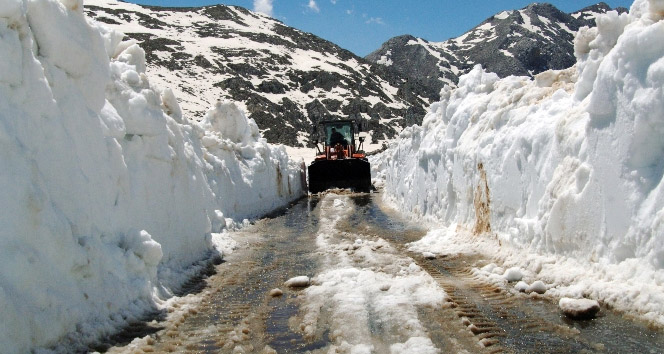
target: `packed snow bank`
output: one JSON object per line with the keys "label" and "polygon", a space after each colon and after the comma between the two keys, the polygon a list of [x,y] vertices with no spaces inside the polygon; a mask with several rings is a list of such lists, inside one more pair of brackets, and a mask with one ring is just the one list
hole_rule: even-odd
{"label": "packed snow bank", "polygon": [[[593,290],[568,288],[569,292],[592,292],[593,296],[625,310],[634,310],[664,325],[664,176],[664,41],[663,0],[636,0],[629,14],[609,13],[598,18],[598,28],[581,30],[576,38],[575,48],[578,64],[572,69],[542,73],[532,80],[521,76],[502,79],[477,67],[461,78],[457,89],[444,88],[441,93],[442,100],[432,105],[422,125],[405,130],[398,142],[371,164],[385,168],[377,174],[385,174],[385,197],[403,210],[444,225],[458,224],[475,234],[496,233],[504,250],[511,248],[543,256],[554,255],[559,264],[574,262],[578,268],[556,268],[563,273],[547,273],[553,290],[565,294],[558,286],[572,286],[592,270],[605,273]],[[542,263],[528,263],[530,259],[505,250],[506,260],[538,274],[543,271]],[[424,250],[436,243],[442,253],[449,244],[435,241],[436,235],[431,235],[418,247]],[[468,232],[465,242],[472,243],[481,238]],[[628,277],[631,291],[625,292],[624,279]],[[438,237],[449,238],[447,229],[438,233]],[[610,290],[610,285],[622,282],[620,287]]]}
{"label": "packed snow bank", "polygon": [[122,41],[123,35],[86,20],[81,1],[48,0],[26,1],[13,0],[0,3],[0,180],[0,306],[1,310],[0,339],[4,352],[11,353],[55,345],[68,335],[73,345],[102,335],[134,316],[159,305],[160,300],[170,295],[193,264],[212,252],[211,235],[225,226],[227,218],[239,220],[258,216],[302,195],[300,168],[289,161],[284,149],[270,146],[259,136],[257,126],[231,103],[218,103],[207,115],[203,124],[190,123],[183,115],[172,92],[151,87],[145,75],[145,53],[133,42]]}

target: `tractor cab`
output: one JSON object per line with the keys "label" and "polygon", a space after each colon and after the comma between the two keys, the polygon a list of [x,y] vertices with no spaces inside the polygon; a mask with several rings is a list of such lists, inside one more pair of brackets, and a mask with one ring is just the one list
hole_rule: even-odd
{"label": "tractor cab", "polygon": [[313,141],[316,147],[317,154],[312,164],[308,167],[309,181],[309,190],[312,194],[333,188],[339,188],[367,192],[371,189],[370,165],[362,148],[364,138],[358,136],[359,146],[356,145],[355,135],[360,129],[356,129],[356,121],[348,120],[340,120],[336,121],[323,121],[314,130]]}
{"label": "tractor cab", "polygon": [[343,120],[341,121],[327,121],[321,122],[319,131],[323,132],[323,138],[321,142],[323,146],[323,150],[320,149],[317,139],[313,139],[317,150],[316,160],[331,160],[351,158],[367,158],[362,150],[364,138],[358,136],[359,148],[356,146],[355,135],[355,122],[350,120]]}

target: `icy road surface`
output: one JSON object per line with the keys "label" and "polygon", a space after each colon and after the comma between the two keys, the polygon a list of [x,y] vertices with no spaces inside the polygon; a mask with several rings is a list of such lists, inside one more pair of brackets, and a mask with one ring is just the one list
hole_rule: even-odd
{"label": "icy road surface", "polygon": [[[205,281],[191,283],[190,290],[195,293],[174,302],[168,312],[134,325],[94,349],[111,352],[272,353],[310,352],[317,353],[395,353],[592,352],[627,352],[658,353],[664,348],[663,334],[604,309],[594,321],[570,322],[560,312],[555,302],[536,295],[526,295],[495,286],[474,275],[472,270],[493,261],[482,257],[426,259],[406,251],[405,244],[423,237],[425,231],[399,220],[398,215],[380,206],[378,194],[350,195],[328,193],[324,196],[306,199],[277,215],[263,219],[231,235],[238,244],[237,250],[213,268]],[[310,276],[310,285],[306,287],[289,287],[284,283],[293,277]]]}

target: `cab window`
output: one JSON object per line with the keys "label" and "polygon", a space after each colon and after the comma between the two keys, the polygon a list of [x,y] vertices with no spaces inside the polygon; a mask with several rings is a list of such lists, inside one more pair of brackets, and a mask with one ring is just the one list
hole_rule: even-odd
{"label": "cab window", "polygon": [[338,141],[334,141],[333,135],[335,131],[341,135],[342,137],[336,136],[336,140],[342,139],[346,142],[341,144],[347,145],[351,143],[351,125],[347,123],[341,123],[339,124],[330,124],[325,126],[326,142],[327,146],[334,146]]}

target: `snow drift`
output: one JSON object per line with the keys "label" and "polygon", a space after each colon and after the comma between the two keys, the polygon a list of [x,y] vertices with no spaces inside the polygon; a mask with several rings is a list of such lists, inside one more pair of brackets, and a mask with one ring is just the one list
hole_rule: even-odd
{"label": "snow drift", "polygon": [[[637,311],[648,318],[664,324],[664,175],[664,0],[636,0],[628,14],[608,13],[597,18],[597,28],[580,30],[575,41],[576,66],[568,70],[543,72],[533,80],[523,77],[509,77],[502,80],[478,66],[461,78],[457,88],[443,88],[441,101],[432,105],[422,125],[405,130],[398,141],[372,164],[384,168],[377,174],[385,176],[385,197],[404,211],[446,225],[461,225],[477,234],[496,233],[501,243],[532,254],[554,255],[560,264],[573,259],[577,269],[545,274],[541,262],[530,262],[532,257],[513,256],[508,262],[525,267],[533,274],[548,278],[554,291],[598,298],[622,309]],[[438,232],[428,239],[429,246],[450,247],[450,243],[436,242],[436,238],[451,241],[450,233]],[[579,291],[578,284],[595,269],[598,274],[594,283]],[[471,243],[483,238],[469,235],[465,241]],[[575,291],[562,288],[576,284]]]}
{"label": "snow drift", "polygon": [[258,216],[302,195],[300,167],[289,160],[283,147],[270,146],[260,137],[256,124],[231,103],[219,103],[209,111],[202,124],[188,122],[171,91],[152,88],[145,74],[145,52],[131,41],[122,41],[123,35],[85,19],[81,0],[10,0],[0,3],[0,226],[0,314],[0,340],[4,352],[26,352],[37,347],[51,347],[70,335],[69,342],[85,341],[104,334],[138,314],[154,308],[177,288],[192,265],[213,252],[210,236],[225,226],[227,218],[239,220]]}

